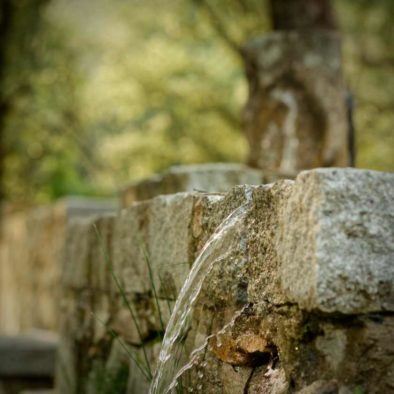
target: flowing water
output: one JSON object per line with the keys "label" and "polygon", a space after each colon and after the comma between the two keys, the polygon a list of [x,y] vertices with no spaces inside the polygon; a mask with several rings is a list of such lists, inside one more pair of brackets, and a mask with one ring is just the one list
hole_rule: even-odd
{"label": "flowing water", "polygon": [[[217,262],[225,263],[232,250],[243,241],[239,237],[241,225],[252,206],[252,188],[245,191],[246,201],[229,215],[216,230],[204,247],[195,261],[178,297],[164,336],[157,369],[149,393],[153,394],[165,394],[173,392],[182,373],[192,367],[194,357],[207,346],[209,340],[213,335],[207,337],[202,345],[195,349],[191,354],[188,363],[179,367],[179,355],[182,350],[182,340],[187,333],[191,319],[194,305],[201,291],[205,278],[207,278]],[[214,335],[218,335],[234,322],[237,317],[242,313],[243,309],[234,315],[233,319]]]}

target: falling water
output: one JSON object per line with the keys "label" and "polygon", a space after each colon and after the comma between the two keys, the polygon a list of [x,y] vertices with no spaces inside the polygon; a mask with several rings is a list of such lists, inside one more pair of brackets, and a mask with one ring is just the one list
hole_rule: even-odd
{"label": "falling water", "polygon": [[[171,393],[176,386],[178,377],[187,369],[191,367],[191,363],[187,364],[175,371],[177,367],[177,359],[176,355],[179,354],[180,343],[188,328],[194,305],[200,293],[205,279],[212,270],[216,262],[224,260],[230,255],[231,247],[230,242],[238,242],[239,238],[232,236],[239,231],[240,224],[244,220],[252,205],[252,189],[248,188],[245,193],[246,201],[229,215],[220,225],[208,241],[196,259],[178,297],[172,314],[165,333],[159,358],[159,363],[149,393],[152,394],[164,394]],[[193,351],[191,355],[192,357],[203,349],[206,345],[210,337],[206,337],[203,345]],[[238,314],[231,320],[220,332],[233,323]]]}

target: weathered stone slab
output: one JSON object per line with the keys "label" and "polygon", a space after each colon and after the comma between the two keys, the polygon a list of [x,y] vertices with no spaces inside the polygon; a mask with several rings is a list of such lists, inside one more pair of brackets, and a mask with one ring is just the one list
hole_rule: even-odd
{"label": "weathered stone slab", "polygon": [[113,246],[113,266],[116,277],[125,292],[136,292],[141,293],[146,292],[149,288],[149,282],[143,281],[147,276],[147,266],[144,254],[144,248],[147,242],[148,220],[149,201],[136,204],[129,208],[122,210],[119,215],[114,228],[114,238],[116,241]]}
{"label": "weathered stone slab", "polygon": [[[2,234],[0,248],[0,332],[9,335],[15,335],[33,327],[55,331],[58,327],[59,280],[75,280],[75,285],[80,287],[86,284],[86,275],[83,271],[83,265],[67,273],[65,278],[60,278],[61,274],[66,230],[70,220],[79,217],[89,218],[96,214],[104,215],[111,212],[116,212],[117,206],[116,201],[91,198],[66,197],[51,205],[36,208],[26,211],[5,215],[2,224]],[[69,247],[74,249],[75,244],[68,243]],[[78,251],[83,252],[81,244]]]}
{"label": "weathered stone slab", "polygon": [[93,216],[111,214],[115,213],[118,209],[118,204],[116,200],[95,198],[79,197],[65,197],[57,202],[57,205],[63,207],[68,218],[77,217],[89,217]]}
{"label": "weathered stone slab", "polygon": [[170,194],[189,191],[189,192],[196,191],[211,193],[212,192],[226,192],[234,186],[244,184],[258,184],[262,183],[262,176],[261,172],[245,166],[246,165],[231,163],[212,163],[210,164],[188,165],[176,166],[172,167],[168,170],[160,175],[156,175],[141,182],[128,186],[121,191],[121,204],[123,208],[129,206],[135,201],[144,200],[152,198],[158,195]]}
{"label": "weathered stone slab", "polygon": [[148,256],[153,276],[147,278],[148,283],[154,281],[156,287],[160,295],[164,297],[175,299],[181,288],[189,272],[189,270],[194,258],[194,240],[191,227],[194,205],[198,196],[194,193],[177,193],[179,194],[164,196],[159,196],[153,199],[149,211]]}
{"label": "weathered stone slab", "polygon": [[[97,366],[107,368],[109,353],[118,344],[111,334],[116,333],[124,344],[142,353],[141,340],[147,348],[154,366],[158,356],[154,348],[163,331],[157,306],[158,302],[164,326],[168,322],[175,298],[202,248],[211,240],[207,253],[208,263],[202,273],[203,283],[194,285],[198,291],[180,341],[181,351],[172,353],[181,368],[195,349],[193,364],[179,380],[183,389],[215,394],[219,390],[233,394],[246,392],[261,393],[330,386],[332,380],[336,380],[335,387],[356,390],[358,383],[369,393],[374,386],[380,392],[389,392],[394,374],[390,362],[393,353],[390,338],[393,326],[392,307],[393,216],[390,210],[393,198],[393,175],[359,170],[319,169],[302,173],[295,181],[282,181],[269,185],[236,187],[224,195],[193,192],[162,196],[136,203],[122,211],[117,218],[97,218],[92,221],[103,235],[101,244],[89,227],[79,237],[76,230],[72,241],[81,244],[73,253],[88,263],[86,285],[76,286],[70,281],[64,298],[62,355],[73,384],[59,389],[64,394],[86,389],[86,377],[95,375]],[[135,366],[130,367],[129,392],[145,393],[149,384]],[[103,242],[107,249],[123,291],[106,286],[108,279],[107,263],[101,256]],[[230,214],[238,219],[212,242],[211,236]],[[138,329],[122,297],[128,298],[138,322]],[[373,374],[367,374],[373,364]]]}
{"label": "weathered stone slab", "polygon": [[117,216],[113,214],[106,214],[96,217],[93,221],[93,236],[91,252],[89,257],[90,261],[91,281],[90,285],[92,289],[103,291],[110,293],[116,288],[112,274],[113,270],[113,241],[114,229]]}
{"label": "weathered stone slab", "polygon": [[72,219],[67,227],[66,233],[65,250],[63,258],[63,270],[61,278],[64,286],[68,288],[79,289],[90,289],[111,292],[115,285],[111,274],[113,261],[112,241],[114,230],[116,215],[107,213],[100,216],[96,216],[85,218],[76,218]]}
{"label": "weathered stone slab", "polygon": [[1,246],[0,249],[0,333],[7,335],[11,335],[20,332],[22,323],[21,316],[23,306],[19,300],[24,298],[24,289],[21,288],[21,277],[26,267],[26,262],[28,258],[28,252],[25,247],[21,247],[25,241],[27,236],[26,219],[23,214],[15,214],[7,218],[2,217],[2,233],[0,239]]}
{"label": "weathered stone slab", "polygon": [[[234,394],[247,392],[250,386],[254,368],[261,368],[260,381],[253,386],[260,384],[260,389],[251,392],[264,393],[276,385],[286,386],[284,370],[280,369],[273,371],[279,376],[267,374],[269,367],[275,357],[277,339],[282,339],[278,333],[285,329],[289,336],[295,331],[291,327],[297,324],[298,319],[285,309],[281,311],[283,316],[273,318],[274,309],[273,305],[286,305],[286,300],[280,288],[280,278],[278,274],[278,260],[275,248],[275,240],[278,224],[278,211],[281,201],[291,188],[293,182],[283,181],[273,185],[237,187],[227,194],[202,215],[195,225],[196,230],[203,233],[205,242],[225,220],[231,216],[234,220],[211,245],[209,263],[205,268],[205,277],[201,285],[193,284],[195,288],[201,286],[194,305],[190,326],[185,326],[184,330],[188,332],[182,357],[176,361],[181,367],[187,363],[187,356],[194,352],[194,362],[179,380],[185,391],[199,387],[201,392],[214,394],[220,387],[220,391]],[[161,386],[158,392],[165,387]]]}
{"label": "weathered stone slab", "polygon": [[93,225],[94,223],[92,219],[78,218],[71,221],[67,228],[62,273],[61,279],[64,286],[68,288],[81,289],[87,289],[90,285],[91,279],[90,258],[91,248],[94,241],[94,230]]}
{"label": "weathered stone slab", "polygon": [[57,347],[57,341],[50,338],[44,339],[43,337],[31,336],[12,336],[14,337],[0,336],[0,379],[6,377],[54,377],[54,371],[55,355]]}
{"label": "weathered stone slab", "polygon": [[61,340],[59,346],[57,361],[57,385],[60,393],[86,392],[84,386],[86,378],[92,367],[93,360],[102,358],[106,354],[105,352],[113,339],[109,332],[109,326],[114,317],[117,306],[115,302],[110,298],[109,294],[103,291],[92,289],[76,289],[70,288],[67,290],[63,290],[61,310]]}
{"label": "weathered stone slab", "polygon": [[[197,229],[193,217],[200,214],[194,211],[204,194],[194,192],[163,196],[159,196],[149,200],[135,204],[131,207],[123,210],[120,215],[115,226],[114,263],[115,272],[126,292],[146,293],[153,290],[153,284],[158,296],[162,298],[175,298],[183,284],[196,253],[199,236],[203,233]],[[208,209],[209,201],[215,201],[221,198],[218,194],[207,197],[204,209]]]}
{"label": "weathered stone slab", "polygon": [[[215,260],[206,269],[206,275],[194,304],[190,325],[183,327],[187,334],[183,354],[177,361],[180,367],[186,365],[188,355],[194,354],[192,363],[179,379],[179,385],[186,390],[200,388],[202,375],[203,392],[216,393],[219,386],[222,392],[241,393],[247,390],[254,393],[285,392],[292,384],[297,391],[319,379],[326,381],[337,380],[334,387],[354,390],[358,381],[369,392],[372,386],[383,392],[392,385],[391,367],[387,360],[392,353],[386,334],[391,331],[392,319],[384,314],[387,303],[381,292],[375,308],[355,303],[363,300],[358,293],[373,301],[374,289],[364,284],[385,278],[392,284],[391,267],[392,216],[386,214],[392,204],[392,175],[368,171],[324,169],[302,173],[295,182],[283,181],[271,185],[234,189],[214,205],[207,216],[195,214],[193,227],[205,243],[217,226],[235,209],[249,200],[246,216],[216,244],[211,253]],[[293,296],[283,282],[283,277],[290,273],[295,276],[286,279],[297,291],[308,286],[317,288],[316,294],[321,298],[308,298],[313,305]],[[357,280],[348,286],[334,287],[341,277],[354,271]],[[373,374],[374,384],[362,378],[375,359],[381,361]],[[350,237],[346,230],[353,227],[354,221],[370,230]],[[331,298],[325,299],[323,290],[329,294],[336,293],[335,303]],[[371,264],[377,271],[369,270],[367,276],[362,275]],[[315,263],[304,270],[302,264]],[[323,318],[321,312],[334,312]],[[352,315],[345,318],[341,317],[344,312]],[[357,365],[362,353],[366,357]],[[327,271],[335,275],[331,278],[327,275]],[[365,312],[376,312],[370,316]],[[288,267],[294,271],[285,272]],[[317,275],[307,277],[311,272]],[[284,257],[282,247],[287,253]]]}
{"label": "weathered stone slab", "polygon": [[290,300],[309,310],[316,309],[326,312],[337,312],[351,314],[378,311],[394,311],[394,215],[393,211],[394,191],[394,174],[363,170],[347,169],[320,169],[301,173],[297,178],[288,200],[284,203],[280,216],[281,225],[277,248],[281,263],[281,280],[283,288]]}

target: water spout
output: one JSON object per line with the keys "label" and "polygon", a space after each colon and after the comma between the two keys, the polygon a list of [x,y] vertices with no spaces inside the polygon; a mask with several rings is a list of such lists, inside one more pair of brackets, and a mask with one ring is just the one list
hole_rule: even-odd
{"label": "water spout", "polygon": [[[239,233],[241,224],[246,217],[252,206],[252,188],[247,188],[245,194],[245,202],[233,211],[219,226],[205,245],[194,263],[178,297],[164,336],[157,369],[149,393],[153,394],[166,394],[174,391],[180,376],[188,369],[192,367],[197,356],[207,345],[209,340],[213,335],[207,336],[202,345],[193,350],[186,364],[178,368],[177,361],[175,355],[179,353],[182,340],[186,334],[190,323],[194,305],[201,291],[204,282],[218,261],[225,261],[233,247],[239,247],[239,238],[233,235]],[[216,335],[225,330],[242,312],[244,308],[234,316],[232,320],[221,329]]]}

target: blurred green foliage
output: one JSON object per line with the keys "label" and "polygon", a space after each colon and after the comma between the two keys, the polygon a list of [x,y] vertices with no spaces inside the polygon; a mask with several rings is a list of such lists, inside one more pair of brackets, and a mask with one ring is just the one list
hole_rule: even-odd
{"label": "blurred green foliage", "polygon": [[8,199],[22,203],[43,201],[76,191],[88,191],[82,179],[83,171],[79,169],[76,159],[82,152],[81,145],[77,143],[74,133],[81,130],[78,118],[80,109],[75,99],[78,94],[79,76],[74,67],[74,54],[67,49],[65,32],[58,29],[43,16],[47,2],[42,0],[27,0],[29,1],[12,2],[10,39],[7,46],[7,61],[5,65],[6,74],[2,87],[2,94],[7,103],[3,141],[5,145],[5,173],[4,186]]}
{"label": "blurred green foliage", "polygon": [[[45,201],[67,194],[109,194],[127,182],[149,175],[173,164],[215,161],[244,161],[248,147],[241,130],[240,112],[246,100],[247,88],[241,60],[234,48],[253,35],[270,29],[266,6],[263,0],[170,0],[52,0],[35,19],[35,28],[29,25],[19,29],[28,39],[28,44],[14,53],[5,84],[12,104],[6,118],[5,185],[8,199],[26,204]],[[355,98],[358,157],[357,166],[389,171],[394,170],[393,110],[394,104],[394,47],[393,36],[394,2],[390,0],[336,0],[335,5],[344,39],[344,61],[346,78]]]}
{"label": "blurred green foliage", "polygon": [[386,171],[394,171],[394,39],[394,2],[390,0],[377,0],[373,1],[363,0],[348,1],[344,0],[337,0],[335,2],[343,36],[344,71],[349,86],[355,97],[355,122],[357,134],[357,146],[358,152],[357,167]]}

